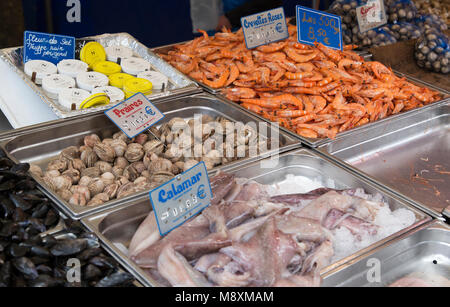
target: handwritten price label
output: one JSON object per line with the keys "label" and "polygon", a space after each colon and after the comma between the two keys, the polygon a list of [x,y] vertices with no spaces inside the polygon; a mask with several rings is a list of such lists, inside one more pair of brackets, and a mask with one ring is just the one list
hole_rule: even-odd
{"label": "handwritten price label", "polygon": [[285,16],[284,9],[282,7],[240,18],[245,41],[247,48],[250,49],[260,46],[285,39],[289,37]]}
{"label": "handwritten price label", "polygon": [[31,60],[45,60],[57,64],[64,59],[74,59],[75,53],[75,37],[50,34],[37,32],[25,31],[24,34],[24,63],[25,63]]}
{"label": "handwritten price label", "polygon": [[164,118],[164,114],[159,111],[142,93],[139,93],[116,105],[110,109],[104,112],[130,139],[148,129]]}
{"label": "handwritten price label", "polygon": [[297,5],[296,8],[297,28],[298,42],[310,45],[314,45],[314,42],[318,42],[330,48],[335,49],[342,50],[342,41],[341,18],[342,17],[331,14],[315,10]]}
{"label": "handwritten price label", "polygon": [[172,230],[180,226],[194,216],[210,205],[212,197],[212,192],[207,171],[204,162],[200,162],[195,166],[179,175],[157,188],[149,192],[150,201],[154,211],[159,231],[162,237]]}
{"label": "handwritten price label", "polygon": [[372,29],[379,27],[387,23],[387,19],[384,7],[383,1],[377,0],[371,0],[366,3],[366,5],[362,6],[356,8],[357,19],[360,32],[365,32]]}

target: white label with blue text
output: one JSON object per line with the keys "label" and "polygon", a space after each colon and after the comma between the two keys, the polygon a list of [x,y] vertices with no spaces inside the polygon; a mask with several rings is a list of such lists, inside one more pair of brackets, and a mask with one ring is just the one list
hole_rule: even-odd
{"label": "white label with blue text", "polygon": [[195,166],[183,173],[178,175],[169,181],[157,188],[149,192],[151,205],[152,205],[160,234],[163,236],[184,223],[210,205],[212,197],[212,192],[206,167],[203,161]]}
{"label": "white label with blue text", "polygon": [[129,138],[132,138],[148,129],[159,121],[164,118],[164,114],[157,109],[142,93],[138,93],[126,100],[118,104],[104,112]]}
{"label": "white label with blue text", "polygon": [[288,38],[289,36],[284,10],[281,6],[278,8],[263,12],[241,18],[241,23],[247,48],[250,49],[263,45],[282,40]]}

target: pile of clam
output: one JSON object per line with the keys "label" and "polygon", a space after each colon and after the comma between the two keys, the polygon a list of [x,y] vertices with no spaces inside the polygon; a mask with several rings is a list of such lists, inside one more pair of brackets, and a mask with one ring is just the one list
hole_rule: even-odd
{"label": "pile of clam", "polygon": [[84,137],[83,146],[72,146],[65,149],[59,154],[58,158],[49,162],[45,172],[37,165],[31,165],[30,172],[36,176],[40,177],[47,186],[64,200],[72,205],[87,206],[97,206],[114,199],[119,199],[136,193],[153,189],[168,181],[176,175],[191,168],[203,160],[208,170],[240,158],[246,157],[250,154],[249,146],[257,136],[256,130],[246,125],[232,122],[225,118],[221,117],[214,119],[207,115],[203,115],[200,119],[192,119],[174,118],[157,128],[153,127],[132,139],[128,138],[123,132],[117,132],[110,138],[101,139],[98,135],[94,134]]}

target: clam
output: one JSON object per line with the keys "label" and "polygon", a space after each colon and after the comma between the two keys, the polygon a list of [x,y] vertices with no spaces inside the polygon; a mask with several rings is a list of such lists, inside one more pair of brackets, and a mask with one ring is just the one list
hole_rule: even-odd
{"label": "clam", "polygon": [[173,134],[177,134],[180,130],[186,129],[186,128],[188,125],[186,121],[182,118],[178,117],[174,117],[176,118],[172,118],[168,123],[168,126],[171,130]]}
{"label": "clam", "polygon": [[116,197],[119,186],[117,183],[113,183],[106,186],[103,192],[104,193],[108,195],[109,199],[112,199]]}
{"label": "clam", "polygon": [[91,194],[87,186],[76,185],[71,187],[70,192],[74,194],[76,193],[83,194],[85,200],[88,201],[91,199]]}
{"label": "clam", "polygon": [[135,143],[130,143],[132,144],[129,144],[124,156],[129,162],[136,162],[142,159],[144,155],[144,153],[143,146],[139,144]]}
{"label": "clam", "polygon": [[55,170],[49,170],[51,171],[46,171],[44,174],[44,178],[46,177],[50,178],[59,176],[62,174],[59,171]]}
{"label": "clam", "polygon": [[130,182],[127,177],[123,176],[119,176],[115,182],[120,186],[124,185]]}
{"label": "clam", "polygon": [[148,170],[144,170],[141,174],[141,177],[145,177],[145,178],[149,179],[151,178],[151,174]]}
{"label": "clam", "polygon": [[105,193],[100,193],[96,195],[88,202],[87,206],[97,206],[102,204],[108,201],[109,201],[109,196]]}
{"label": "clam", "polygon": [[172,168],[172,163],[170,160],[162,158],[158,158],[155,160],[151,162],[153,163],[150,163],[148,169],[150,172],[152,174],[163,171],[169,172]]}
{"label": "clam", "polygon": [[111,171],[114,176],[117,177],[122,176],[124,171],[124,168],[118,167],[119,166],[114,166]]}
{"label": "clam", "polygon": [[143,145],[147,142],[148,138],[148,135],[144,133],[143,133],[139,135],[135,138],[135,143],[137,143],[141,145]]}
{"label": "clam", "polygon": [[112,170],[112,165],[110,163],[103,161],[97,161],[94,166],[98,167],[99,169],[102,174],[107,172],[111,172]]}
{"label": "clam", "polygon": [[117,157],[115,161],[114,162],[114,166],[116,166],[123,169],[129,165],[130,164],[126,158],[122,157]]}
{"label": "clam", "polygon": [[135,187],[134,183],[130,182],[129,182],[125,184],[121,186],[120,186],[117,192],[117,199],[119,199],[135,193],[136,190]]}
{"label": "clam", "polygon": [[86,166],[82,160],[77,158],[70,160],[70,167],[77,170],[81,172],[81,170],[85,169],[86,167]]}
{"label": "clam", "polygon": [[109,145],[114,149],[116,157],[123,157],[127,149],[127,143],[120,139],[114,139]]}
{"label": "clam", "polygon": [[164,146],[161,141],[157,140],[158,139],[154,139],[147,142],[143,145],[143,150],[144,148],[145,153],[154,153],[158,155],[162,153],[164,149]]}
{"label": "clam", "polygon": [[70,199],[68,200],[69,204],[73,205],[82,206],[86,206],[87,202],[87,201],[84,195],[80,193],[74,193]]}
{"label": "clam", "polygon": [[208,162],[209,162],[214,165],[220,164],[220,163],[222,159],[222,154],[217,150],[212,150],[209,152],[203,157],[203,161]]}
{"label": "clam", "polygon": [[67,202],[71,199],[72,195],[72,193],[70,191],[66,190],[61,190],[56,193],[63,199],[63,200]]}
{"label": "clam", "polygon": [[100,177],[100,178],[103,182],[105,186],[109,185],[113,183],[114,183],[115,179],[115,175],[109,172],[104,172]]}
{"label": "clam", "polygon": [[160,171],[153,174],[152,173],[151,181],[152,183],[160,185],[168,181],[173,178],[174,178],[174,174],[170,172],[166,171]]}
{"label": "clam", "polygon": [[50,161],[47,167],[47,170],[56,170],[60,172],[64,172],[67,168],[68,167],[68,163],[67,160],[55,159],[57,160]]}
{"label": "clam", "polygon": [[80,157],[80,153],[79,149],[75,146],[71,146],[67,148],[61,151],[61,152],[59,155],[60,159],[66,159],[70,160],[75,159]]}
{"label": "clam", "polygon": [[100,170],[98,166],[94,166],[85,169],[81,171],[81,177],[87,176],[92,178],[96,178],[100,176],[101,174]]}
{"label": "clam", "polygon": [[106,138],[102,140],[102,143],[107,145],[111,146],[111,143],[115,140],[111,138]]}
{"label": "clam", "polygon": [[85,186],[87,187],[92,180],[92,178],[88,176],[85,176],[81,177],[81,178],[78,183],[81,186]]}
{"label": "clam", "polygon": [[115,152],[113,148],[109,145],[101,143],[98,143],[94,145],[94,151],[101,160],[108,162],[114,162],[115,156]]}
{"label": "clam", "polygon": [[80,179],[80,172],[78,170],[74,169],[68,169],[61,174],[64,175],[65,175],[71,178],[72,184],[77,184]]}
{"label": "clam", "polygon": [[93,135],[86,136],[84,139],[84,143],[86,147],[87,146],[93,148],[95,144],[100,143],[101,141],[99,136],[95,134],[91,134]]}
{"label": "clam", "polygon": [[127,143],[127,145],[130,141],[130,140],[125,133],[124,133],[120,131],[121,132],[118,132],[113,135],[113,139],[117,140],[118,139],[123,141]]}
{"label": "clam", "polygon": [[140,174],[145,170],[147,170],[147,167],[145,166],[143,162],[140,161],[132,163],[132,165],[136,171]]}
{"label": "clam", "polygon": [[91,197],[96,195],[104,191],[105,185],[101,178],[95,178],[89,183],[88,187]]}
{"label": "clam", "polygon": [[140,176],[137,170],[135,169],[133,165],[129,165],[124,169],[123,176],[127,178],[128,180],[133,181]]}
{"label": "clam", "polygon": [[51,183],[51,185],[55,191],[62,190],[68,190],[71,188],[72,184],[72,180],[69,176],[63,175],[60,176],[49,178]]}
{"label": "clam", "polygon": [[98,156],[97,155],[91,148],[88,148],[82,152],[81,155],[81,159],[84,164],[87,168],[89,168],[95,165],[95,164],[98,160]]}
{"label": "clam", "polygon": [[140,176],[142,177],[138,177],[135,181],[134,179],[134,184],[138,185],[139,184],[143,182],[148,183],[148,178],[144,177]]}
{"label": "clam", "polygon": [[42,170],[39,166],[32,164],[31,163],[29,172],[34,175],[38,177],[43,177],[44,175]]}
{"label": "clam", "polygon": [[149,140],[158,139],[161,137],[161,134],[158,128],[154,126],[151,127],[151,128],[147,130],[148,135],[149,139]]}
{"label": "clam", "polygon": [[164,153],[164,157],[172,161],[172,162],[176,162],[180,160],[183,154],[183,152],[178,146],[171,144],[170,143],[167,147],[166,151]]}

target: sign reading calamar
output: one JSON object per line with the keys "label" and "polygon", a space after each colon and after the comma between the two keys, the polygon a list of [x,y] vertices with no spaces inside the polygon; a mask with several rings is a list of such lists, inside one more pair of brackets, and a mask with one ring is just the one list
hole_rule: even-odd
{"label": "sign reading calamar", "polygon": [[139,93],[118,104],[104,112],[129,138],[132,138],[148,129],[159,121],[165,117],[142,93]]}
{"label": "sign reading calamar", "polygon": [[24,63],[31,60],[45,60],[57,64],[64,59],[74,59],[75,53],[75,39],[74,37],[51,34],[37,32],[25,31],[24,34]]}
{"label": "sign reading calamar", "polygon": [[342,42],[341,17],[339,16],[296,5],[296,10],[297,28],[298,42],[311,45],[315,42],[319,42],[328,47],[334,49],[342,50]]}
{"label": "sign reading calamar", "polygon": [[285,39],[289,37],[284,10],[282,7],[240,18],[247,49],[251,49],[260,46]]}
{"label": "sign reading calamar", "polygon": [[160,234],[163,236],[184,223],[210,205],[212,197],[212,192],[207,171],[204,162],[201,162],[190,169],[178,175],[169,181],[157,188],[149,192],[151,205],[152,205]]}

